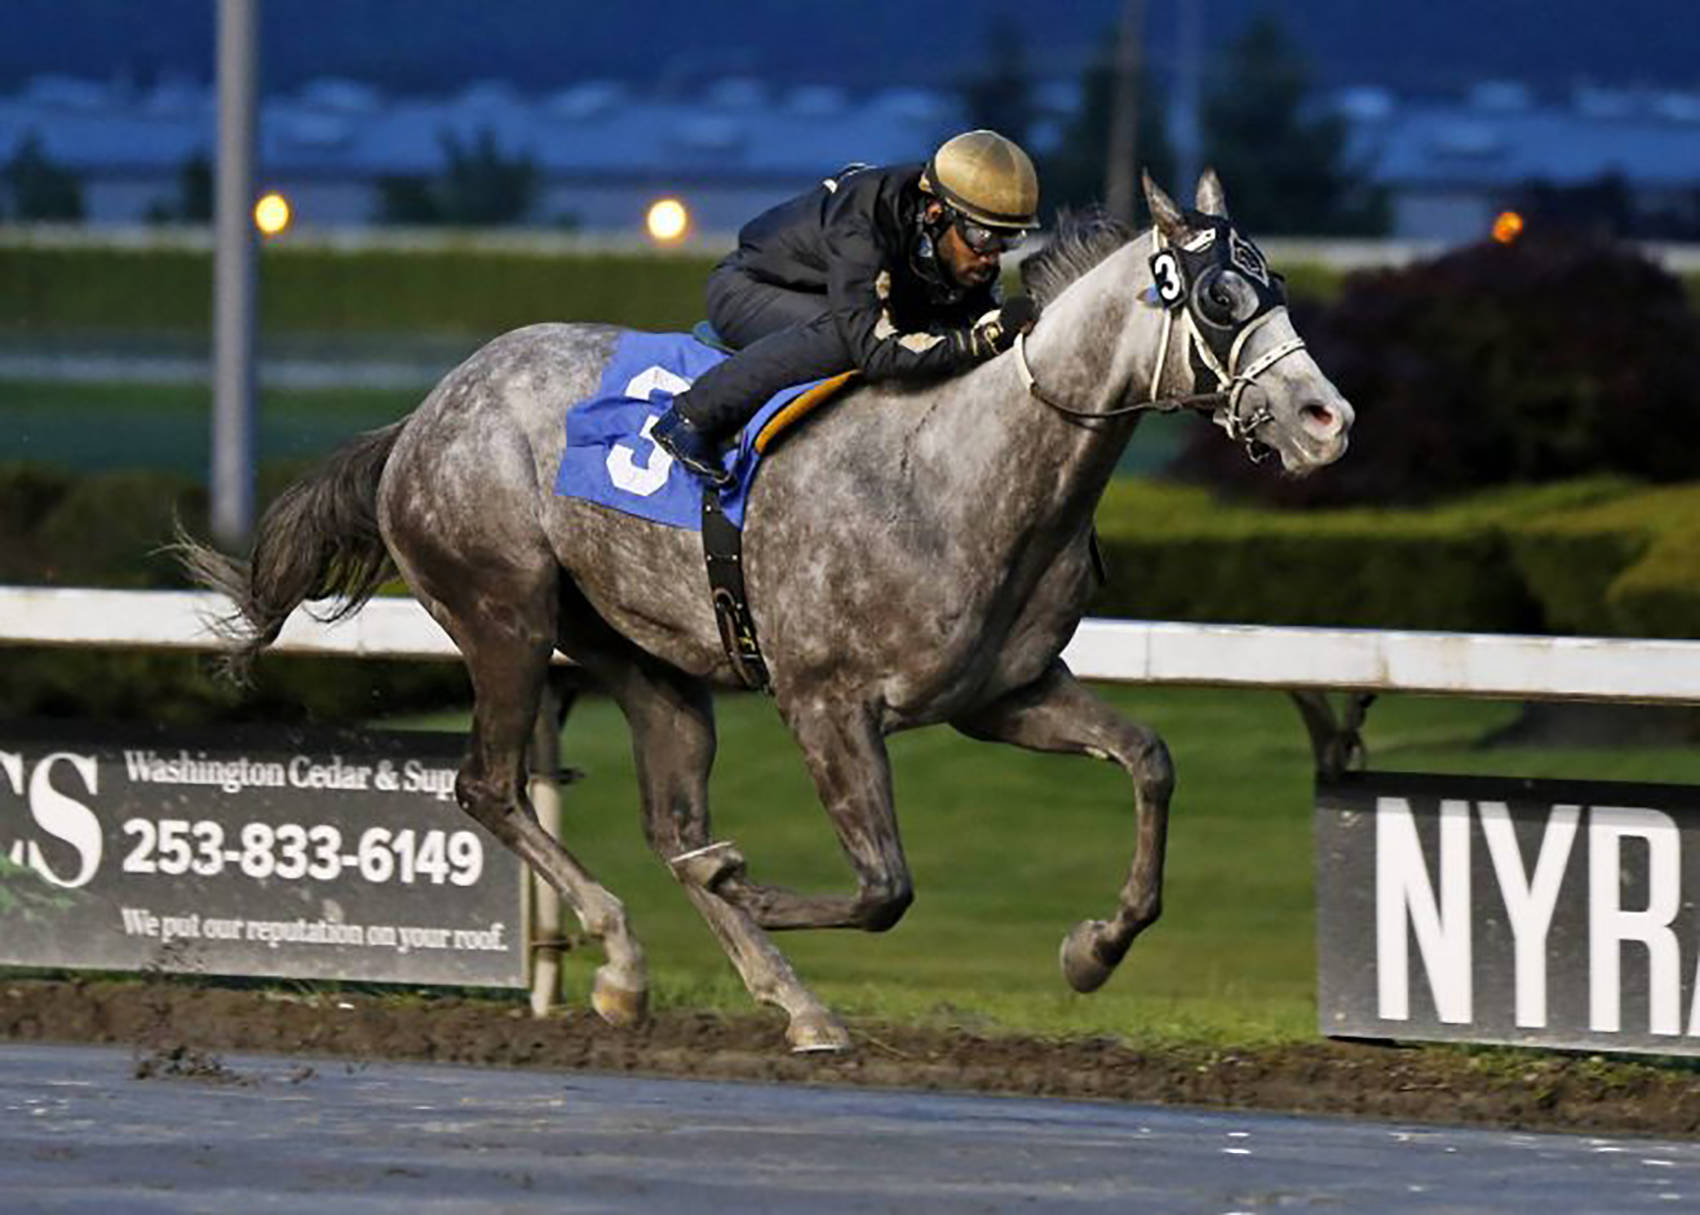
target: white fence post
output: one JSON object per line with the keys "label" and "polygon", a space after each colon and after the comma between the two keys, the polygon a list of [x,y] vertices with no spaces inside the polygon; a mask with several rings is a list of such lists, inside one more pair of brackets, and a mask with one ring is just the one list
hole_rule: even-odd
{"label": "white fence post", "polygon": [[[531,914],[528,938],[532,980],[530,1003],[534,1017],[545,1017],[559,1001],[561,987],[562,925],[560,894],[533,870],[529,882]],[[528,791],[531,804],[543,829],[557,841],[561,836],[560,752],[559,748],[560,698],[552,680],[547,680],[533,730],[528,757],[530,772]]]}

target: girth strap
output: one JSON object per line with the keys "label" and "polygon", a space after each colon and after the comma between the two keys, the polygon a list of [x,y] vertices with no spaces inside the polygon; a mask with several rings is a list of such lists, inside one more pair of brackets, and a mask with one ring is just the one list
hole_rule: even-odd
{"label": "girth strap", "polygon": [[734,670],[742,682],[752,689],[771,691],[770,677],[757,641],[753,619],[748,606],[742,562],[741,530],[726,516],[721,506],[718,489],[704,488],[701,533],[712,602],[723,645]]}

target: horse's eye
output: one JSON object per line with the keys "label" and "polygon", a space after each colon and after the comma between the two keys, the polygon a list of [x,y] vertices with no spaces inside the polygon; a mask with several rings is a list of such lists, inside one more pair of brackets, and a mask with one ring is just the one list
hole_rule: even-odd
{"label": "horse's eye", "polygon": [[1247,319],[1256,308],[1256,293],[1244,279],[1235,272],[1214,268],[1201,275],[1195,288],[1195,299],[1199,312],[1208,323],[1221,327],[1230,327]]}

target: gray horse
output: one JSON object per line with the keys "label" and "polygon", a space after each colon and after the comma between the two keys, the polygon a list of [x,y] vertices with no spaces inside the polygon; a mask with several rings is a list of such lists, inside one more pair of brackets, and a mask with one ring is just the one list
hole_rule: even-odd
{"label": "gray horse", "polygon": [[248,561],[228,558],[183,537],[182,555],[199,580],[233,599],[231,664],[240,675],[302,601],[340,596],[334,617],[355,612],[394,567],[463,653],[476,692],[470,744],[455,787],[459,804],[557,888],[606,953],[591,993],[598,1014],[619,1026],[646,1015],[647,965],[621,903],[539,825],[527,801],[524,753],[554,650],[582,665],[619,704],[632,731],[647,839],[712,928],[753,997],[787,1012],[795,1051],[846,1049],[845,1027],[797,978],[766,931],[832,927],[888,930],[912,902],[884,738],[895,731],[946,722],[971,737],[1110,760],[1132,778],[1138,846],[1113,916],[1082,921],[1062,941],[1065,980],[1082,993],[1100,987],[1159,909],[1172,766],[1161,738],[1104,706],[1060,661],[1093,586],[1092,512],[1144,408],[1190,391],[1198,360],[1216,370],[1215,420],[1248,445],[1275,451],[1289,474],[1306,474],[1343,454],[1353,411],[1303,350],[1255,247],[1230,226],[1220,184],[1206,172],[1190,212],[1145,180],[1154,229],[1140,236],[1101,218],[1069,221],[1023,271],[1044,315],[1018,348],[943,383],[863,385],[770,455],[751,494],[744,533],[747,586],[781,716],[797,740],[856,880],[852,894],[805,894],[759,882],[731,843],[714,841],[705,793],[716,746],[710,687],[738,682],[715,623],[698,535],[553,494],[565,404],[593,396],[617,330],[590,324],[538,324],[496,338],[447,375],[410,417],[354,440],[281,496],[262,517]]}

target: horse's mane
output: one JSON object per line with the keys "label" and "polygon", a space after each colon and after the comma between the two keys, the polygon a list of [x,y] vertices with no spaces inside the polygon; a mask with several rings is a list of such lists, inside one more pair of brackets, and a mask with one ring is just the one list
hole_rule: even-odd
{"label": "horse's mane", "polygon": [[1097,206],[1080,212],[1060,210],[1055,233],[1045,247],[1024,260],[1020,268],[1023,290],[1043,308],[1071,284],[1137,235],[1134,230]]}

